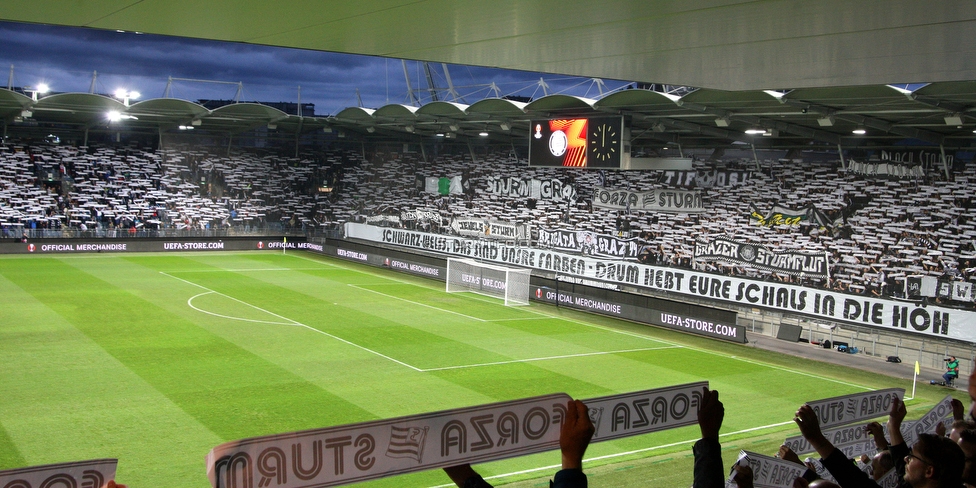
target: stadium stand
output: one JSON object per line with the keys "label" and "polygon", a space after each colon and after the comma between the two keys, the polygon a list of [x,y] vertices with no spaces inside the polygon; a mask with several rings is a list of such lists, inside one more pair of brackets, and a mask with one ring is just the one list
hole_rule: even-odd
{"label": "stadium stand", "polygon": [[[642,239],[646,262],[710,272],[830,288],[836,291],[875,296],[904,296],[906,276],[922,276],[972,283],[976,276],[976,208],[972,204],[976,191],[969,182],[976,177],[976,166],[968,164],[947,181],[936,171],[921,180],[884,178],[845,171],[837,161],[798,164],[788,160],[695,162],[695,169],[745,171],[752,174],[745,185],[702,188],[706,213],[621,212],[593,207],[590,200],[597,187],[641,191],[663,187],[661,171],[596,172],[527,167],[525,160],[510,151],[492,151],[475,165],[469,155],[443,154],[426,163],[417,154],[375,151],[368,159],[355,151],[337,150],[295,158],[264,151],[236,151],[230,155],[216,155],[197,147],[174,147],[156,151],[129,147],[84,147],[8,144],[0,148],[0,217],[5,238],[70,236],[111,237],[162,235],[230,235],[269,230],[313,234],[349,222],[369,220],[379,225],[414,226],[428,231],[449,233],[451,219],[467,218],[529,225],[533,230],[562,228]],[[720,236],[781,251],[830,254],[830,280],[783,275],[745,265],[693,261],[695,240]],[[493,182],[512,180],[559,180],[575,189],[576,200],[537,199],[488,187]],[[759,226],[751,213],[779,205],[797,209],[814,207],[833,221],[827,226],[805,220],[793,225]],[[427,177],[462,177],[463,191],[443,195],[424,187]],[[437,213],[441,221],[400,221],[401,213],[419,210]]]}

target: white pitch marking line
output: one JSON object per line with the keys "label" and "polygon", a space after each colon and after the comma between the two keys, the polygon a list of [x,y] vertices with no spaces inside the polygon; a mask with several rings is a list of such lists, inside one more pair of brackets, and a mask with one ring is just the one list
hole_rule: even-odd
{"label": "white pitch marking line", "polygon": [[[547,317],[563,320],[581,325],[645,340],[653,341],[700,352],[779,370],[828,381],[865,390],[872,390],[872,388],[827,377],[803,372],[768,363],[744,359],[733,356],[728,356],[715,352],[709,351],[702,349],[683,345],[660,339],[650,337],[645,335],[618,330],[607,327],[558,316],[552,315],[539,311],[531,309],[527,309],[528,313],[533,313]],[[291,255],[295,257],[328,266],[332,264],[301,256]],[[386,277],[367,272],[365,273],[394,281],[419,286],[417,284]],[[339,265],[334,266],[344,269],[350,270],[352,269]]]}
{"label": "white pitch marking line", "polygon": [[218,272],[247,272],[284,271],[293,271],[316,270],[321,270],[324,268],[239,268],[237,269],[210,269],[188,270],[172,270],[168,273],[195,273]]}
{"label": "white pitch marking line", "polygon": [[296,326],[297,324],[286,322],[276,322],[228,316],[204,310],[193,305],[193,300],[201,296],[202,296],[214,293],[213,291],[209,291],[193,296],[187,300],[187,305],[191,308],[200,312],[214,316],[226,319],[273,325],[277,325]]}
{"label": "white pitch marking line", "polygon": [[550,320],[550,317],[533,317],[529,318],[513,318],[491,319],[486,319],[485,322],[494,322],[513,321],[536,320]]}
{"label": "white pitch marking line", "polygon": [[[682,441],[640,449],[585,459],[584,461],[593,461],[609,459],[647,452],[661,449],[694,443],[700,439],[694,439]],[[561,465],[550,465],[513,472],[489,476],[485,477],[486,480],[503,478],[542,471],[546,471],[561,468]],[[792,424],[795,422],[792,421],[786,421],[742,430],[718,435],[724,437]],[[443,485],[437,485],[430,488],[447,488],[454,487],[454,484],[447,484]]]}
{"label": "white pitch marking line", "polygon": [[503,361],[475,364],[431,368],[423,369],[424,372],[438,371],[490,366],[509,364],[534,362],[550,360],[572,358],[612,354],[632,352],[651,351],[656,350],[677,348],[679,346],[667,346],[669,347],[626,349],[628,350],[605,351],[585,353],[551,356],[523,359]]}
{"label": "white pitch marking line", "polygon": [[436,307],[426,304],[410,300],[380,292],[366,288],[353,284],[348,284],[348,286],[361,290],[373,293],[390,298],[406,302],[415,305],[430,308],[442,312],[456,315],[480,322],[488,322],[488,320],[475,317],[449,310]]}
{"label": "white pitch marking line", "polygon": [[832,378],[808,373],[769,363],[742,358],[735,356],[729,356],[724,354],[703,349],[684,345],[625,331],[616,330],[612,328],[584,322],[577,320],[545,314],[545,313],[533,310],[529,312],[535,313],[601,330],[613,332],[629,336],[658,342],[707,354],[774,369],[812,378],[821,379],[843,385],[858,388],[869,391],[874,389],[869,387]]}
{"label": "white pitch marking line", "polygon": [[258,307],[243,301],[200,285],[169,274],[161,271],[160,273],[169,277],[200,288],[238,302],[290,322],[297,326],[303,327],[311,331],[316,332],[336,340],[352,346],[388,360],[406,367],[418,372],[424,372],[421,369],[378,352],[336,336],[301,323]]}

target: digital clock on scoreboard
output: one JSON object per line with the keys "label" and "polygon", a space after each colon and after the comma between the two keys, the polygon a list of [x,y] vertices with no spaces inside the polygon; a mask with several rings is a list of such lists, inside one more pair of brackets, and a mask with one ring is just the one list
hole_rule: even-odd
{"label": "digital clock on scoreboard", "polygon": [[610,168],[620,168],[623,148],[624,123],[622,117],[589,117],[540,120],[531,121],[529,139],[529,166],[544,167]]}

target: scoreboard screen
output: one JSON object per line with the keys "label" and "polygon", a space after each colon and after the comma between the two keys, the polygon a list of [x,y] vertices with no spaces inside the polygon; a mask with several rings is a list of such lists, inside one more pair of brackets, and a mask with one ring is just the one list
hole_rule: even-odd
{"label": "scoreboard screen", "polygon": [[542,167],[607,168],[620,168],[624,129],[623,117],[598,117],[537,120],[531,122],[529,138],[529,166]]}

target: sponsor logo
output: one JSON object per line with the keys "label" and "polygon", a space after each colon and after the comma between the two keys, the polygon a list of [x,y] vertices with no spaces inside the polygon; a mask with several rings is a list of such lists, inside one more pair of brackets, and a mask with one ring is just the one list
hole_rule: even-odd
{"label": "sponsor logo", "polygon": [[368,254],[364,253],[342,249],[337,249],[337,255],[341,257],[362,261],[368,261]]}
{"label": "sponsor logo", "polygon": [[224,242],[168,242],[163,244],[163,250],[197,250],[220,249],[224,249]]}

